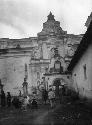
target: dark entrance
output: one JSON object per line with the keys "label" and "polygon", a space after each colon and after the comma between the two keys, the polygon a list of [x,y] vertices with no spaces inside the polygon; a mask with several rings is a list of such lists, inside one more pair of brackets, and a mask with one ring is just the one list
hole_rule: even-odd
{"label": "dark entrance", "polygon": [[55,86],[55,93],[56,97],[59,97],[59,87],[61,84],[60,79],[55,79],[54,84],[53,82],[53,86]]}

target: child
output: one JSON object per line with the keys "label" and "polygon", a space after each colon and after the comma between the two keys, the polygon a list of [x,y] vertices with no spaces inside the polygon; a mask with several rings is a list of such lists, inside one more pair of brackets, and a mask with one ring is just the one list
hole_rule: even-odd
{"label": "child", "polygon": [[38,108],[38,105],[36,99],[37,101],[35,92],[33,92],[32,97],[32,102],[31,100],[32,108],[33,109]]}

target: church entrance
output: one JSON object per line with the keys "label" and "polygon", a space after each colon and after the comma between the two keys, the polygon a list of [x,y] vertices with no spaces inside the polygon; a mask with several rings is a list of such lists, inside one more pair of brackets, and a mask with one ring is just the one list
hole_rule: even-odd
{"label": "church entrance", "polygon": [[55,94],[57,99],[60,95],[60,94],[62,90],[62,94],[65,94],[65,86],[66,84],[64,79],[60,78],[56,78],[53,82],[53,86],[55,87]]}
{"label": "church entrance", "polygon": [[53,86],[55,86],[55,93],[56,97],[59,97],[59,89],[61,85],[61,82],[59,78],[56,78],[54,81]]}

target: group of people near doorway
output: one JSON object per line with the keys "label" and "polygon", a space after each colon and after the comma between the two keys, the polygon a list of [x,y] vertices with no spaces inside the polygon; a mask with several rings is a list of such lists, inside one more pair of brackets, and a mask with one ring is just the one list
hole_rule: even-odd
{"label": "group of people near doorway", "polygon": [[[14,97],[13,100],[10,93],[11,92],[7,92],[7,96],[6,97],[4,91],[2,91],[1,94],[1,106],[4,107],[5,107],[7,103],[7,107],[10,107],[12,103],[15,108],[20,108],[26,110],[27,110],[27,107],[30,106],[31,103],[31,106],[34,110],[34,108],[38,108],[38,103],[37,94],[34,92],[33,92],[31,97],[27,96],[29,95],[23,97],[23,96]],[[44,105],[45,104],[49,103],[52,109],[55,105],[55,97],[56,99],[55,91],[51,86],[48,91],[44,88],[43,88],[41,92],[42,97],[42,101]],[[61,91],[61,95],[62,94],[63,94],[63,88]],[[62,97],[61,96],[63,95],[60,96],[61,99]]]}
{"label": "group of people near doorway", "polygon": [[[52,109],[55,105],[55,92],[51,87],[48,92],[46,89],[42,89],[41,93],[42,97],[42,102],[41,100],[42,104],[46,105],[48,102],[48,100]],[[25,96],[24,99],[22,107],[22,109],[26,110],[28,106],[30,106],[31,103],[31,108],[33,109],[37,109],[38,107],[38,100],[37,95],[34,91],[29,99],[29,96]]]}
{"label": "group of people near doorway", "polygon": [[49,100],[49,101],[51,108],[55,106],[55,93],[53,89],[51,87],[48,92],[46,89],[43,89],[42,92],[42,99],[44,104],[46,104],[48,100]]}

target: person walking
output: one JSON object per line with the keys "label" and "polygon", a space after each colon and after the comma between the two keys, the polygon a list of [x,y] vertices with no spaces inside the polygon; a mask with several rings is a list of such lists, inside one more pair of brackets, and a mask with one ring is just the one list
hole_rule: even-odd
{"label": "person walking", "polygon": [[48,93],[48,97],[50,102],[51,109],[52,108],[55,106],[55,94],[53,90],[51,89],[53,88],[50,88]]}
{"label": "person walking", "polygon": [[11,96],[10,92],[7,92],[7,106],[10,107],[11,105]]}

